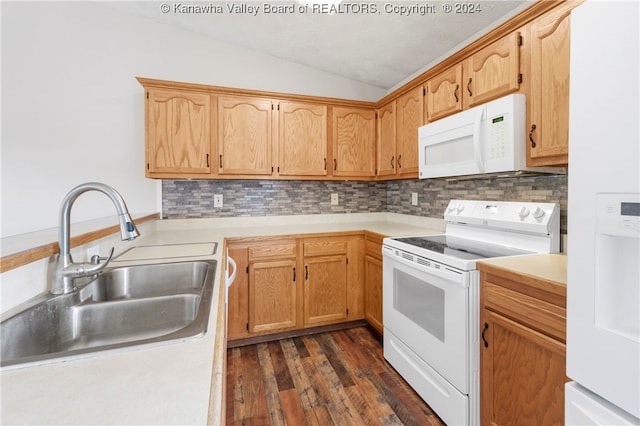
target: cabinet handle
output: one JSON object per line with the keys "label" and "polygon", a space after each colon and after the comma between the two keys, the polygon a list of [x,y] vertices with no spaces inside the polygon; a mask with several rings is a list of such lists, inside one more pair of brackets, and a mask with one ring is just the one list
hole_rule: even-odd
{"label": "cabinet handle", "polygon": [[334,171],[338,170],[337,169],[337,159],[334,158]]}
{"label": "cabinet handle", "polygon": [[297,281],[296,280],[296,269],[297,268],[293,267],[293,282]]}
{"label": "cabinet handle", "polygon": [[536,129],[537,128],[535,124],[532,124],[529,134],[529,138],[531,145],[532,149],[536,147],[536,143],[533,138],[533,133]]}
{"label": "cabinet handle", "polygon": [[209,154],[206,154],[206,167],[208,168],[210,167]]}
{"label": "cabinet handle", "polygon": [[469,78],[467,86],[467,91],[468,89],[469,96],[473,96],[472,89],[471,91],[472,78]]}
{"label": "cabinet handle", "polygon": [[391,159],[390,164],[392,169],[394,169],[395,168],[394,163],[395,156],[392,156]]}
{"label": "cabinet handle", "polygon": [[456,103],[460,102],[459,101],[459,97],[458,94],[460,85],[458,83],[454,91],[454,95]]}
{"label": "cabinet handle", "polygon": [[402,168],[401,161],[401,159],[402,155],[399,155],[397,161],[398,168]]}
{"label": "cabinet handle", "polygon": [[484,324],[484,328],[482,332],[482,337],[483,343],[485,348],[487,348],[489,345],[485,337],[485,333],[489,327],[489,325],[486,321]]}
{"label": "cabinet handle", "polygon": [[222,159],[223,157],[221,153],[219,156],[219,166],[221,170],[223,167],[223,161]]}
{"label": "cabinet handle", "polygon": [[324,161],[324,170],[327,170],[327,160],[325,156]]}
{"label": "cabinet handle", "polygon": [[308,280],[308,265],[305,265],[305,280]]}

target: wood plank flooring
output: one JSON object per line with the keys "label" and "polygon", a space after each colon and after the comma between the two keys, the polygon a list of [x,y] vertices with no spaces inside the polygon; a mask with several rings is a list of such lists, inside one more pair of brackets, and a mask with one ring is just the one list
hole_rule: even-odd
{"label": "wood plank flooring", "polygon": [[422,425],[440,425],[444,424],[384,359],[381,343],[366,326],[227,349],[227,425]]}

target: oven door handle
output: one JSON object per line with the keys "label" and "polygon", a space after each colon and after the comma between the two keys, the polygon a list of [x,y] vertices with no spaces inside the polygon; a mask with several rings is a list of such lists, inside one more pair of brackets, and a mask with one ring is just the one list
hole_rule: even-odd
{"label": "oven door handle", "polygon": [[418,264],[407,260],[401,257],[390,254],[383,253],[390,261],[399,263],[412,268],[426,274],[433,275],[451,282],[461,287],[467,287],[462,273],[447,269],[445,270]]}

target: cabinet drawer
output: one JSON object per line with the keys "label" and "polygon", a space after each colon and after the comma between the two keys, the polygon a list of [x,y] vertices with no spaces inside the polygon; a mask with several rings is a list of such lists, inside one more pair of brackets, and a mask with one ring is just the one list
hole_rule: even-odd
{"label": "cabinet drawer", "polygon": [[261,244],[253,245],[248,248],[248,257],[250,262],[273,259],[290,258],[296,258],[296,245],[295,241],[281,241],[276,243]]}
{"label": "cabinet drawer", "polygon": [[315,256],[339,254],[346,254],[347,250],[347,241],[343,239],[338,240],[328,239],[318,239],[320,240],[306,241],[303,244],[304,256]]}
{"label": "cabinet drawer", "polygon": [[382,258],[382,251],[381,253],[382,246],[380,242],[372,241],[368,239],[366,239],[365,244],[365,250],[366,254],[375,258],[380,259]]}
{"label": "cabinet drawer", "polygon": [[498,285],[486,281],[482,283],[482,295],[484,308],[501,314],[515,321],[537,330],[566,343],[566,308],[555,305],[527,295],[522,294]]}

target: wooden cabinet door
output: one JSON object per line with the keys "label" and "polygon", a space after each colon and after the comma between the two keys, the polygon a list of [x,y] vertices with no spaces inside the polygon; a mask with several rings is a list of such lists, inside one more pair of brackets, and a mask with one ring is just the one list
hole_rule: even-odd
{"label": "wooden cabinet door", "polygon": [[233,283],[228,289],[227,316],[227,336],[228,340],[240,339],[248,336],[249,310],[249,302],[248,261],[248,251],[246,245],[232,243],[227,245],[228,255],[234,259],[237,268],[236,277]]}
{"label": "wooden cabinet door", "polygon": [[272,113],[273,105],[270,99],[221,96],[218,99],[218,146],[219,152],[218,165],[220,174],[257,175],[272,175],[273,165],[271,156],[272,144]]}
{"label": "wooden cabinet door", "polygon": [[382,299],[382,260],[368,255],[365,258],[365,318],[379,333],[383,334]]}
{"label": "wooden cabinet door", "polygon": [[332,119],[333,137],[332,141],[333,147],[333,176],[366,177],[375,176],[376,159],[375,155],[376,131],[375,111],[370,109],[333,107]]}
{"label": "wooden cabinet door", "polygon": [[396,112],[396,156],[397,174],[409,177],[418,177],[418,128],[423,125],[423,87],[418,87],[397,99]]}
{"label": "wooden cabinet door", "polygon": [[464,63],[464,79],[465,107],[471,107],[508,94],[518,90],[520,78],[520,48],[521,38],[519,32],[514,32],[470,56]]}
{"label": "wooden cabinet door", "polygon": [[555,165],[565,165],[568,161],[569,105],[570,19],[570,10],[560,10],[561,14],[554,10],[532,23],[530,28],[531,50],[531,92],[528,98],[529,121],[528,125],[529,137],[527,141],[528,151],[527,165],[532,166]]}
{"label": "wooden cabinet door", "polygon": [[558,341],[491,311],[484,309],[482,323],[482,335],[487,344],[481,344],[481,375],[480,379],[481,391],[481,425],[564,425],[564,386],[566,381],[565,368],[565,345]]}
{"label": "wooden cabinet door", "polygon": [[278,174],[286,176],[294,175],[305,176],[327,176],[327,107],[323,105],[318,105],[288,102],[280,102],[278,110],[279,119],[278,156],[279,160],[277,168]]}
{"label": "wooden cabinet door", "polygon": [[249,268],[249,333],[256,333],[280,331],[297,327],[296,314],[297,299],[296,276],[296,262],[294,258],[285,260],[250,263]]}
{"label": "wooden cabinet door", "polygon": [[463,65],[460,63],[455,66],[441,73],[429,80],[426,84],[425,121],[431,122],[460,111],[462,111],[463,106],[462,99],[462,73]]}
{"label": "wooden cabinet door", "polygon": [[388,176],[396,174],[396,102],[393,101],[380,108],[377,112],[377,176]]}
{"label": "wooden cabinet door", "polygon": [[174,90],[148,89],[146,106],[147,134],[146,158],[147,162],[146,172],[151,178],[155,174],[188,174],[205,175],[211,173],[211,99],[210,95]]}
{"label": "wooden cabinet door", "polygon": [[304,302],[303,313],[305,326],[325,324],[343,321],[347,318],[347,270],[346,255],[334,255],[330,256],[309,257],[304,259],[304,284]]}

